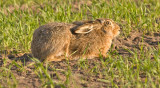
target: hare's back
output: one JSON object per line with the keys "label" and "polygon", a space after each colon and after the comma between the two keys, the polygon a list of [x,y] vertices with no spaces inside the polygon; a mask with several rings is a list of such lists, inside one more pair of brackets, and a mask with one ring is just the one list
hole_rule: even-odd
{"label": "hare's back", "polygon": [[51,23],[41,26],[37,29],[35,31],[33,35],[33,40],[37,40],[37,42],[44,42],[55,41],[59,41],[57,40],[61,41],[58,39],[68,38],[71,34],[70,33],[70,29],[68,25],[64,23]]}

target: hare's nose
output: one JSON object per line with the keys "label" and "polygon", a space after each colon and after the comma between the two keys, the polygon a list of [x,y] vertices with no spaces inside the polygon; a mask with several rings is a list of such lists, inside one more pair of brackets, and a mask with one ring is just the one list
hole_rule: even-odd
{"label": "hare's nose", "polygon": [[121,24],[118,24],[120,29],[119,31],[122,31],[123,27]]}
{"label": "hare's nose", "polygon": [[120,26],[120,30],[121,32],[123,27],[121,26]]}
{"label": "hare's nose", "polygon": [[123,26],[122,25],[122,24],[117,23],[117,24],[119,27],[119,31],[122,31]]}

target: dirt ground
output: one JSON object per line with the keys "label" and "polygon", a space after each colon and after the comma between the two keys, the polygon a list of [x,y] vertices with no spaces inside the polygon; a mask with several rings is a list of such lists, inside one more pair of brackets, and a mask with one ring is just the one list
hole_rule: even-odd
{"label": "dirt ground", "polygon": [[[51,65],[54,65],[56,69],[60,69],[59,70],[55,72],[55,71],[49,68],[48,69],[49,73],[53,78],[53,79],[55,82],[56,88],[60,88],[60,84],[57,83],[60,82],[64,82],[66,79],[66,77],[64,73],[62,72],[68,71],[66,70],[71,69],[71,71],[72,75],[70,76],[73,81],[73,83],[71,80],[69,87],[73,88],[72,87],[72,85],[76,84],[76,86],[81,87],[98,88],[96,87],[104,88],[110,86],[106,83],[98,80],[99,78],[103,78],[103,76],[91,76],[87,74],[84,70],[81,70],[78,68],[77,61],[69,61],[69,67],[67,61],[62,61],[60,62],[52,62]],[[116,51],[115,53],[120,55],[124,57],[128,57],[132,54],[125,49],[128,49],[132,51],[136,50],[139,51],[140,51],[142,47],[141,48],[142,44],[145,51],[146,49],[146,51],[150,48],[158,48],[158,43],[160,43],[160,33],[147,34],[143,35],[142,33],[133,31],[133,33],[132,31],[129,37],[128,35],[128,38],[119,37],[113,40],[113,44],[111,50],[110,48],[110,52],[112,52]],[[7,62],[9,65],[14,59],[18,64],[20,61],[22,62],[26,62],[24,67],[27,72],[21,72],[17,70],[18,68],[17,66],[13,66],[11,69],[12,72],[18,81],[18,88],[27,87],[34,88],[32,87],[36,88],[40,87],[42,83],[41,79],[35,74],[34,69],[35,71],[35,66],[26,66],[31,63],[33,62],[30,60],[31,54],[25,54],[11,55],[11,54],[6,56]],[[88,60],[89,69],[95,66],[95,62],[97,63],[101,63],[100,59],[99,58],[95,58],[95,59]],[[0,67],[4,66],[4,63],[2,59],[4,56],[2,53],[0,56]],[[7,83],[6,85],[1,79],[0,81],[2,84],[2,85],[7,87]],[[58,77],[57,78],[57,73],[60,76]],[[79,80],[81,79],[85,80],[83,81]],[[1,70],[0,70],[1,73],[3,71]],[[23,64],[25,63],[21,63]]]}

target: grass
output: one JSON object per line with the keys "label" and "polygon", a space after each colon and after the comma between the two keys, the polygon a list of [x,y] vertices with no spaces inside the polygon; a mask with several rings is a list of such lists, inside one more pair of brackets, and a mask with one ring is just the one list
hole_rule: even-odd
{"label": "grass", "polygon": [[[160,1],[158,0],[105,0],[91,0],[86,1],[76,0],[64,0],[66,1],[58,0],[12,0],[2,0],[0,3],[0,53],[5,55],[12,54],[26,53],[30,52],[30,46],[34,30],[40,26],[49,22],[53,21],[70,23],[77,20],[93,20],[97,18],[108,18],[112,19],[118,23],[122,27],[122,31],[121,35],[126,37],[130,34],[132,30],[138,30],[142,32],[147,33],[160,32],[160,19]],[[117,55],[113,57],[112,53],[109,53],[109,57],[105,60],[101,59],[101,62],[95,62],[93,67],[90,67],[88,60],[77,61],[78,69],[85,73],[86,76],[100,76],[98,80],[101,82],[108,84],[108,86],[117,87],[154,87],[160,87],[159,82],[160,84],[160,45],[157,50],[153,48],[148,50],[148,52],[144,52],[142,48],[140,52],[136,51],[132,51],[128,50],[132,55],[132,57],[122,57],[121,55]],[[72,68],[68,62],[65,62],[68,64],[67,71],[63,71],[63,69],[57,69],[54,65],[46,64],[46,66],[39,62],[35,61],[37,63],[29,65],[36,67],[33,69],[35,74],[41,79],[43,87],[55,87],[55,84],[65,87],[69,86],[70,82],[75,82],[75,87],[76,85],[75,80],[71,79],[74,73],[72,73]],[[18,81],[14,75],[11,68],[16,67],[17,72],[27,73],[26,69],[24,64],[18,63],[15,60],[11,61],[11,64],[7,65],[7,58],[3,58],[4,65],[0,67],[0,82],[7,83],[4,85],[0,84],[0,88],[5,86],[10,87],[18,87]],[[48,68],[56,74],[57,78],[59,78],[58,72],[60,71],[65,75],[66,79],[65,81],[55,82],[52,78],[54,77],[49,73]],[[86,81],[83,78],[82,81]],[[151,55],[153,57],[151,60]]]}

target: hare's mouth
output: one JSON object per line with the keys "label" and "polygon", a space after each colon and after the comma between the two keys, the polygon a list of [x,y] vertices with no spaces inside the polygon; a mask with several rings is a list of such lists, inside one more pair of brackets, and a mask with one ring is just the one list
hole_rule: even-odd
{"label": "hare's mouth", "polygon": [[120,31],[118,31],[117,36],[120,34]]}
{"label": "hare's mouth", "polygon": [[119,31],[113,36],[116,37],[120,34],[120,31]]}

